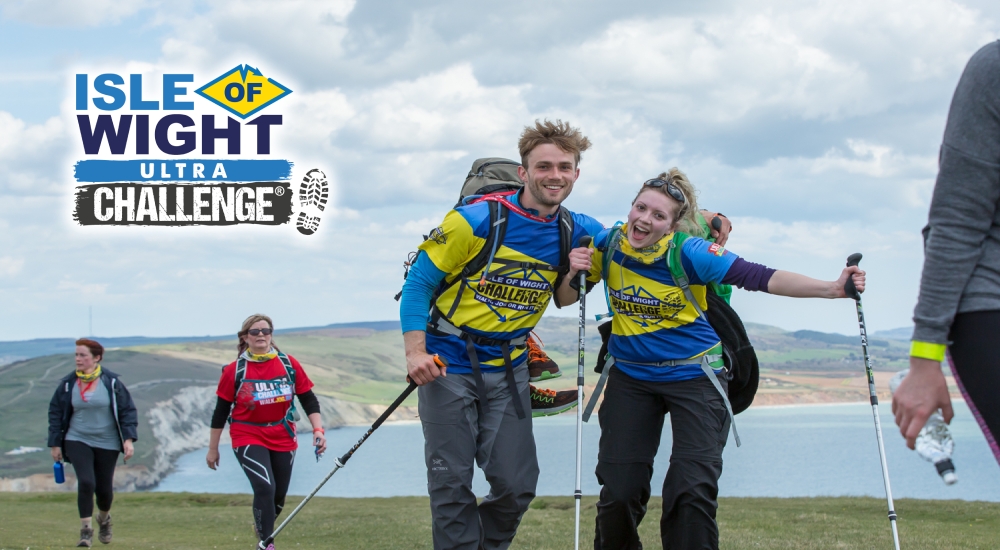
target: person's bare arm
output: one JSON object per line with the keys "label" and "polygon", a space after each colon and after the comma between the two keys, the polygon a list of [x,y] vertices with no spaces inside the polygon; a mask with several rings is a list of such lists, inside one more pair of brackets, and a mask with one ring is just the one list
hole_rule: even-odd
{"label": "person's bare arm", "polygon": [[858,292],[863,292],[865,285],[865,272],[856,266],[845,267],[838,279],[834,281],[823,281],[815,279],[796,273],[778,270],[773,274],[768,282],[768,293],[792,297],[839,298],[847,298],[844,288],[848,277],[852,277]]}
{"label": "person's bare arm", "polygon": [[218,467],[220,458],[219,445],[223,428],[210,428],[210,438],[206,460],[208,467],[214,470]]}

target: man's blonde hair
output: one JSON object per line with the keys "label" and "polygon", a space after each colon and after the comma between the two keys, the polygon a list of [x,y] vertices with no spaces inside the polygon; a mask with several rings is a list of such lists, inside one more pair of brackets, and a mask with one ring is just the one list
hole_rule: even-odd
{"label": "man's blonde hair", "polygon": [[534,126],[526,126],[521,134],[518,145],[522,165],[527,169],[526,159],[532,150],[543,144],[554,144],[561,150],[574,155],[576,164],[579,165],[581,158],[581,153],[591,146],[590,140],[581,133],[578,128],[574,128],[568,123],[557,119],[555,122],[546,119],[541,121],[536,120]]}

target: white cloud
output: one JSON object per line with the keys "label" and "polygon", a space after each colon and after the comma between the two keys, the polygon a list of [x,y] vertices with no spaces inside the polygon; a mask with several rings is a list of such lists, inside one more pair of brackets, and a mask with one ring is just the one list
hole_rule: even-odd
{"label": "white cloud", "polygon": [[62,160],[69,142],[65,126],[60,118],[54,117],[41,124],[28,124],[6,112],[0,111],[0,126],[3,130],[0,134],[0,193],[12,193],[30,195],[56,193],[66,188],[60,181],[69,170],[67,166],[60,164],[57,160]]}
{"label": "white cloud", "polygon": [[763,3],[737,3],[715,10],[707,6],[702,13],[612,21],[604,32],[576,47],[564,47],[548,53],[544,66],[552,66],[585,97],[606,98],[608,92],[619,91],[623,101],[655,114],[661,120],[725,124],[743,118],[755,110],[807,119],[835,119],[864,115],[927,98],[926,81],[955,75],[973,51],[996,35],[996,24],[963,5],[945,0],[891,1],[874,3],[861,0],[834,2],[801,2],[777,0]]}
{"label": "white cloud", "polygon": [[[0,111],[0,225],[3,229],[0,300],[23,315],[0,328],[11,338],[77,333],[65,312],[96,302],[107,333],[178,334],[176,318],[188,319],[183,332],[222,333],[255,308],[297,325],[394,318],[397,306],[391,299],[401,281],[401,263],[450,206],[474,157],[515,156],[518,133],[536,118],[562,118],[579,126],[594,142],[568,206],[610,222],[624,216],[639,182],[673,165],[685,170],[701,191],[701,205],[725,212],[736,224],[730,247],[747,258],[817,276],[834,275],[849,252],[862,250],[872,285],[866,300],[873,328],[907,324],[920,270],[919,228],[924,224],[948,98],[970,53],[997,35],[998,5],[937,0],[736,2],[673,4],[646,2],[574,5],[525,1],[485,4],[446,0],[413,0],[388,11],[380,4],[348,1],[275,3],[262,1],[195,4],[76,2],[59,13],[42,14],[34,3],[6,2],[5,18],[55,26],[82,6],[92,10],[70,23],[96,35],[126,17],[151,12],[137,46],[162,53],[158,59],[117,51],[114,60],[75,57],[72,45],[53,46],[52,66],[97,64],[121,72],[191,71],[201,82],[238,63],[251,63],[295,91],[271,109],[286,119],[274,136],[274,149],[300,167],[322,167],[336,188],[318,234],[304,239],[292,227],[176,230],[79,228],[69,221],[71,148],[80,146],[68,97],[63,115],[36,125]],[[751,295],[744,302],[749,319],[794,328],[837,330],[830,319],[840,315],[853,331],[851,306],[845,315],[810,302]]]}
{"label": "white cloud", "polygon": [[2,7],[3,15],[7,18],[42,26],[90,27],[110,23],[116,23],[145,8],[156,6],[159,2],[144,0],[51,0],[43,2],[32,0],[4,0]]}

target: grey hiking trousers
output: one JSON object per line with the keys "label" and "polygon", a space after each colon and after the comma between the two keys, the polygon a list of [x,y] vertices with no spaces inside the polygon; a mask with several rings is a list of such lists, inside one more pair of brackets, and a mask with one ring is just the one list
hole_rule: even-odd
{"label": "grey hiking trousers", "polygon": [[[433,541],[435,550],[507,549],[512,541],[522,516],[534,497],[539,472],[530,414],[521,421],[517,418],[504,373],[483,373],[490,413],[480,414],[475,380],[472,374],[450,374],[418,388],[419,412],[425,439],[425,457],[433,525]],[[472,490],[474,461],[483,471],[490,485],[490,492],[479,504]],[[524,410],[531,411],[527,368],[515,368],[515,378]]]}

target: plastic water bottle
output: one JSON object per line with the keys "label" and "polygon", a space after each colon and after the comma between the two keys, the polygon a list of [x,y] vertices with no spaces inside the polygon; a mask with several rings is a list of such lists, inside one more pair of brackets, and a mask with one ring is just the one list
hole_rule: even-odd
{"label": "plastic water bottle", "polygon": [[[954,441],[946,424],[939,410],[931,415],[917,437],[915,443],[915,450],[924,459],[934,464],[939,474],[946,485],[952,485],[957,482],[957,477],[951,457],[954,449]],[[889,382],[890,390],[893,394],[908,373],[908,369],[897,373]]]}
{"label": "plastic water bottle", "polygon": [[62,462],[56,461],[53,466],[54,477],[57,484],[61,484],[65,482],[64,470],[64,466]]}

